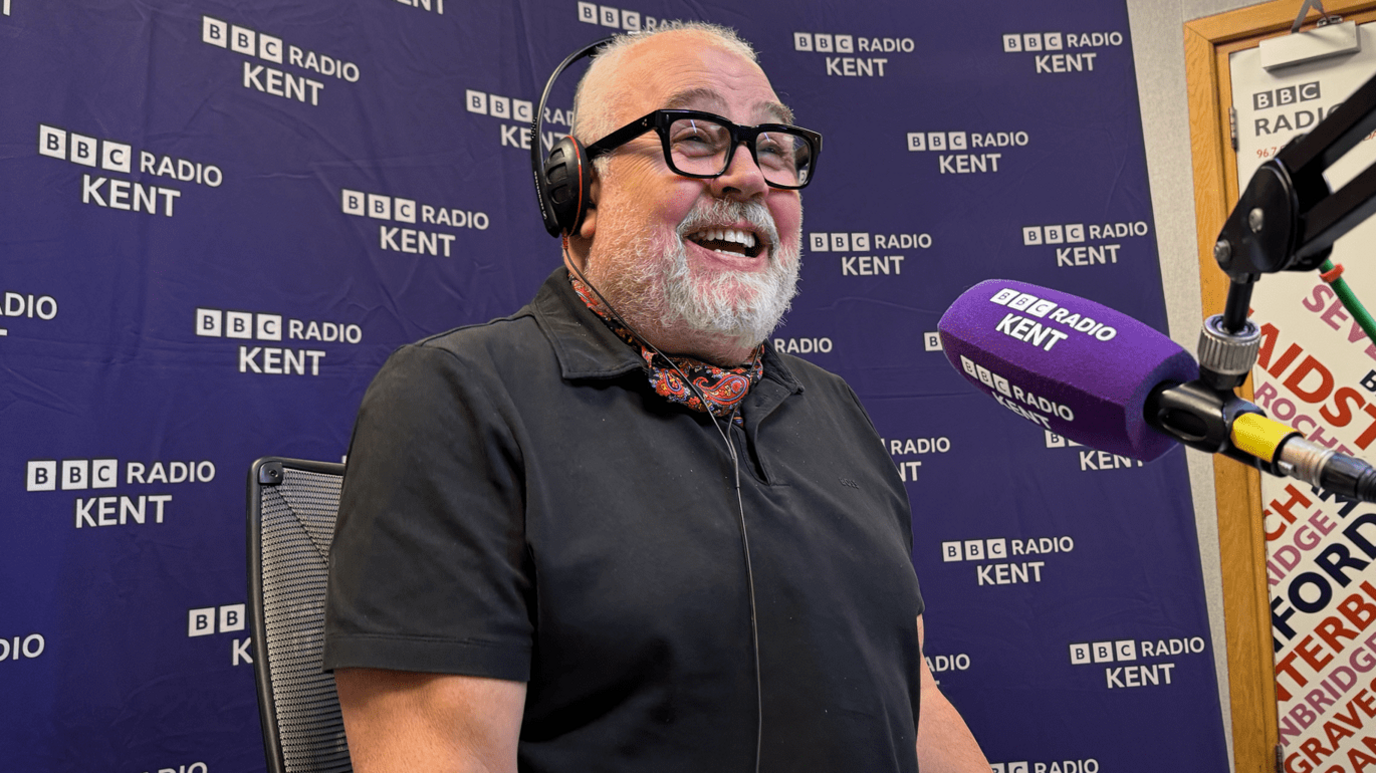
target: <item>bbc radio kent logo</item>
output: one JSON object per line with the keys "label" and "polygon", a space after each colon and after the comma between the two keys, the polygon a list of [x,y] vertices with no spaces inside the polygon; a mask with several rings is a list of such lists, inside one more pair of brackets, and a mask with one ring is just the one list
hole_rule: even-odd
{"label": "bbc radio kent logo", "polygon": [[851,253],[840,255],[841,276],[862,276],[901,275],[906,256],[902,254],[869,254],[872,248],[876,250],[905,249],[929,249],[932,245],[932,237],[925,233],[889,234],[862,232],[810,232],[808,242],[808,249],[813,252]]}
{"label": "bbc radio kent logo", "polygon": [[217,189],[223,182],[223,173],[217,165],[140,150],[136,153],[132,144],[93,136],[51,125],[40,123],[38,127],[38,154],[42,156],[68,162],[92,170],[81,174],[81,203],[105,208],[173,217],[176,202],[182,195],[182,190],[139,180],[118,179],[114,174],[149,178],[162,178]]}
{"label": "bbc radio kent logo", "polygon": [[1126,42],[1123,34],[1117,31],[1076,33],[1072,32],[1006,33],[1002,35],[1002,50],[1006,53],[1032,53],[1035,74],[1053,74],[1093,72],[1098,52],[1086,49],[1121,47]]}
{"label": "bbc radio kent logo", "polygon": [[[223,338],[265,342],[293,341],[349,344],[354,345],[361,343],[363,332],[359,324],[285,318],[280,314],[197,307],[195,311],[195,336],[202,338]],[[327,356],[326,350],[242,344],[238,346],[238,372],[243,373],[277,375],[320,376],[322,362]]]}
{"label": "bbc radio kent logo", "polygon": [[[283,65],[352,84],[360,80],[360,68],[355,63],[285,43],[281,37],[216,18],[203,15],[201,19],[201,41],[206,44],[274,64]],[[327,82],[245,59],[242,63],[242,84],[245,89],[314,106],[319,106]]]}
{"label": "bbc radio kent logo", "polygon": [[[826,76],[854,77],[886,77],[886,67],[895,55],[915,53],[915,42],[911,37],[878,37],[850,34],[796,31],[793,34],[793,48],[797,51],[823,54]],[[858,53],[868,56],[853,56]]]}
{"label": "bbc radio kent logo", "polygon": [[379,225],[379,249],[386,251],[435,256],[452,257],[451,246],[457,235],[430,229],[406,227],[417,224],[430,225],[469,229],[485,230],[491,225],[487,213],[418,203],[412,199],[347,189],[341,189],[341,208],[344,213],[356,217],[403,223],[399,226]]}
{"label": "bbc radio kent logo", "polygon": [[[117,458],[29,459],[25,472],[25,491],[30,492],[79,492],[73,501],[73,524],[76,529],[120,526],[161,525],[170,511],[174,495],[166,493],[119,493],[108,490],[119,488],[197,484],[208,484],[216,478],[216,466],[209,460],[145,461],[126,461],[123,466],[123,478],[120,474],[121,463]],[[80,494],[89,490],[105,490],[88,497]]]}
{"label": "bbc radio kent logo", "polygon": [[1075,642],[1068,645],[1071,666],[1104,666],[1105,689],[1123,689],[1165,687],[1172,685],[1180,677],[1175,671],[1178,664],[1175,660],[1152,663],[1140,662],[1149,659],[1190,657],[1204,654],[1209,647],[1201,635],[1163,639],[1127,639]]}

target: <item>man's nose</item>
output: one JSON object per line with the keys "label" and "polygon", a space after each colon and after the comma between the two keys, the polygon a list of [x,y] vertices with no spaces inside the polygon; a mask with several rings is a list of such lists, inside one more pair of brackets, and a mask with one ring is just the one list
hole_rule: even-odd
{"label": "man's nose", "polygon": [[710,181],[714,195],[723,198],[731,197],[743,200],[764,195],[769,187],[760,168],[756,162],[749,148],[743,142],[736,145],[725,173]]}

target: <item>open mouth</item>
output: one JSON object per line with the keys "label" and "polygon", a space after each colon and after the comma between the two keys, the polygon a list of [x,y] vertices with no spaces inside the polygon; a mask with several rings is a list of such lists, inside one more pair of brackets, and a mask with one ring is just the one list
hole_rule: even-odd
{"label": "open mouth", "polygon": [[766,248],[764,240],[751,230],[736,228],[706,228],[686,235],[687,239],[706,249],[734,256],[756,257],[764,252]]}

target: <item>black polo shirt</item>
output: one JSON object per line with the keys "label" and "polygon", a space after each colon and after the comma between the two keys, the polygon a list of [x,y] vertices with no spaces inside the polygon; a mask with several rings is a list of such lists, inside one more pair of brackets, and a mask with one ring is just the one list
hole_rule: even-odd
{"label": "black polo shirt", "polygon": [[[637,352],[615,337],[574,294],[562,267],[549,278],[531,303],[509,317],[435,336],[395,352],[367,391],[355,426],[331,563],[325,665],[476,675],[528,682],[519,753],[522,771],[751,771],[754,763],[757,727],[756,671],[745,558],[731,456],[710,417],[655,395]],[[924,609],[910,559],[910,514],[904,486],[856,396],[839,377],[766,345],[763,377],[743,402],[744,426],[727,429],[740,458],[741,495],[757,606],[764,771],[914,771],[920,663],[914,618]]]}

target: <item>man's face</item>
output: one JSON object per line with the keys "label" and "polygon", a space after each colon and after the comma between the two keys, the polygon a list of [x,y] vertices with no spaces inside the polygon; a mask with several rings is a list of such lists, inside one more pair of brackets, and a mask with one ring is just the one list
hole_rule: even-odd
{"label": "man's face", "polygon": [[[586,275],[633,326],[671,351],[696,354],[715,353],[713,342],[729,344],[731,350],[754,348],[776,326],[795,290],[801,234],[801,203],[797,192],[769,188],[746,146],[737,146],[727,173],[711,180],[687,178],[674,173],[665,162],[658,135],[652,131],[613,152],[606,177],[600,180],[595,215],[582,234],[594,237]],[[614,76],[622,95],[615,120],[619,126],[658,108],[687,108],[711,112],[743,125],[786,121],[786,116],[764,73],[752,62],[718,48],[706,47],[701,36],[670,34],[641,46]]]}

